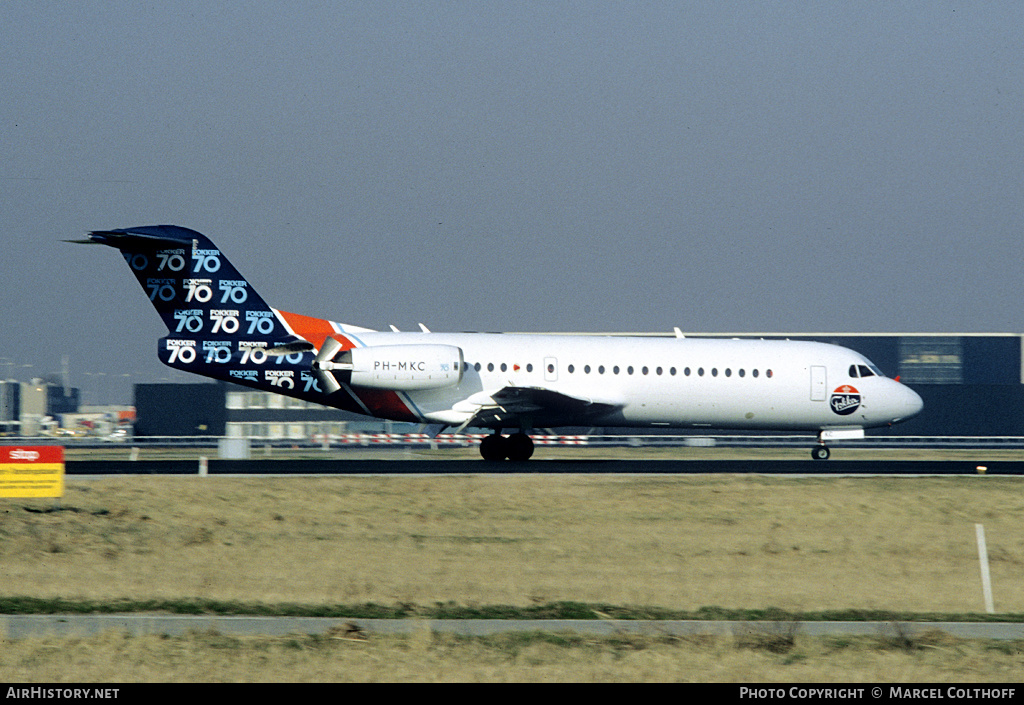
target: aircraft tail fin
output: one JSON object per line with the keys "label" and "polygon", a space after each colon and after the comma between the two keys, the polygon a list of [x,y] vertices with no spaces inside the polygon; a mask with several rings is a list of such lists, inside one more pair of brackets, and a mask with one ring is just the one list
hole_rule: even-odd
{"label": "aircraft tail fin", "polygon": [[[358,346],[358,336],[371,330],[272,309],[207,236],[193,230],[169,224],[90,232],[82,243],[106,245],[119,250],[166,326],[169,334],[158,342],[158,359],[176,369],[324,404],[332,394],[335,407],[365,412],[388,404],[401,414],[405,406],[392,392],[373,390],[362,392],[362,396],[338,394],[341,386],[331,373],[334,355]],[[317,357],[320,348],[329,351]]]}
{"label": "aircraft tail fin", "polygon": [[[169,334],[158,342],[158,356],[164,364],[194,373],[263,388],[294,389],[300,378],[308,382],[314,379],[309,371],[309,356],[335,328],[330,322],[282,313],[271,308],[212,242],[200,233],[180,226],[159,225],[92,232],[81,242],[106,245],[119,250],[165,324]],[[285,319],[291,317],[302,330],[297,330]],[[273,370],[265,369],[271,360]]]}
{"label": "aircraft tail fin", "polygon": [[119,250],[165,324],[170,334],[177,335],[231,335],[241,331],[261,338],[282,337],[287,333],[277,329],[274,312],[207,237],[195,231],[178,226],[158,225],[88,233],[88,242],[107,245]]}

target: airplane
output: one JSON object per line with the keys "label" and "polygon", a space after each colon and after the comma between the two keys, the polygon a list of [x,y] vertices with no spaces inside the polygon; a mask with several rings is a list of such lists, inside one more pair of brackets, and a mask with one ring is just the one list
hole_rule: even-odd
{"label": "airplane", "polygon": [[172,368],[378,418],[426,425],[435,435],[444,429],[491,428],[479,447],[483,459],[525,461],[533,455],[532,429],[566,426],[640,427],[813,432],[819,437],[811,457],[824,460],[830,456],[829,441],[864,438],[864,428],[890,425],[918,414],[924,405],[919,395],[851,349],[824,343],[788,340],[685,338],[677,327],[674,337],[430,332],[422,323],[418,332],[383,332],[271,308],[209,238],[196,231],[170,224],[88,232],[82,243],[107,245],[119,250],[169,331],[158,343],[158,359]]}

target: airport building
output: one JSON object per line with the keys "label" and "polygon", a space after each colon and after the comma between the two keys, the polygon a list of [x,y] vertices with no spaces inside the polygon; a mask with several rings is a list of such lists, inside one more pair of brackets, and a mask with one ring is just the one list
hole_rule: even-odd
{"label": "airport building", "polygon": [[43,432],[50,432],[60,427],[59,416],[74,413],[79,410],[80,396],[79,389],[66,387],[36,378],[27,383],[10,380],[0,381],[0,427],[4,433],[18,435],[37,435]]}
{"label": "airport building", "polygon": [[117,432],[121,438],[126,435],[134,419],[134,410],[130,407],[114,405],[96,406],[82,406],[80,389],[40,378],[35,378],[27,383],[11,380],[0,381],[0,434],[7,436],[93,436],[108,437]]}
{"label": "airport building", "polygon": [[[833,343],[862,353],[890,377],[898,377],[924,399],[924,410],[919,416],[889,428],[869,430],[868,435],[939,436],[1024,436],[1024,336],[1015,334],[704,334],[700,337],[737,337],[782,338]],[[208,435],[272,441],[311,441],[326,434],[412,432],[417,426],[373,419],[298,400],[225,383],[203,384],[141,384],[135,386],[137,417],[135,434],[147,436]],[[623,429],[608,429],[613,434],[629,433]],[[653,429],[642,429],[637,433],[649,435]],[[675,429],[665,429],[665,433],[686,433]]]}
{"label": "airport building", "polygon": [[190,384],[140,384],[135,386],[135,404],[137,416],[135,436],[204,436],[242,438],[257,440],[302,442],[312,440],[320,434],[340,434],[359,431],[380,432],[386,422],[295,399],[222,382]]}
{"label": "airport building", "polygon": [[320,405],[222,382],[193,384],[141,384],[135,386],[135,405],[138,419],[135,426],[135,436],[202,436],[244,438],[259,441],[280,441],[307,442],[322,438],[324,434],[334,436],[359,432],[376,433],[412,429],[415,425],[394,423],[359,415]]}
{"label": "airport building", "polygon": [[20,432],[20,397],[21,383],[11,380],[0,381],[0,433],[15,435]]}

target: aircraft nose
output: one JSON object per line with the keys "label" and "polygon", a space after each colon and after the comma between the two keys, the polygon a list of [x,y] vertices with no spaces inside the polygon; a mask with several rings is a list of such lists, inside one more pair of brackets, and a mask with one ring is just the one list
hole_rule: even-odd
{"label": "aircraft nose", "polygon": [[899,386],[899,396],[897,400],[895,409],[896,415],[894,422],[904,420],[912,417],[920,413],[923,408],[923,400],[915,391],[904,385],[897,383]]}

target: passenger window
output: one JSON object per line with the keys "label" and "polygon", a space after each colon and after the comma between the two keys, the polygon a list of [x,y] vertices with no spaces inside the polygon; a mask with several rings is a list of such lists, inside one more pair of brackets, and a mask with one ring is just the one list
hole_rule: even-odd
{"label": "passenger window", "polygon": [[725,372],[725,376],[730,378],[732,373],[731,368],[726,368]]}
{"label": "passenger window", "polygon": [[574,365],[570,364],[571,365],[568,365],[567,369],[569,373],[573,373],[575,368],[574,369]]}
{"label": "passenger window", "polygon": [[659,366],[659,367],[656,368],[656,373],[659,377],[660,376],[663,374],[663,368]]}

